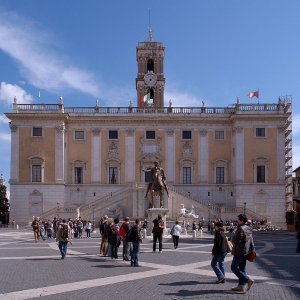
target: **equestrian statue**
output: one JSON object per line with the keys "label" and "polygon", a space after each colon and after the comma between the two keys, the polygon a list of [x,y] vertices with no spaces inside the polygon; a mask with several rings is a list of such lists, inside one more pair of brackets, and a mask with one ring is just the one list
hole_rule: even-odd
{"label": "equestrian statue", "polygon": [[159,196],[160,198],[160,208],[163,208],[164,203],[163,202],[163,195],[164,189],[169,197],[169,192],[166,183],[166,179],[165,174],[163,168],[160,167],[158,162],[156,161],[155,160],[154,165],[154,166],[145,170],[142,171],[146,172],[150,172],[151,176],[151,181],[148,185],[148,186],[145,197],[146,199],[148,195],[149,192],[150,194],[150,199],[149,208],[153,208],[154,206],[154,196]]}

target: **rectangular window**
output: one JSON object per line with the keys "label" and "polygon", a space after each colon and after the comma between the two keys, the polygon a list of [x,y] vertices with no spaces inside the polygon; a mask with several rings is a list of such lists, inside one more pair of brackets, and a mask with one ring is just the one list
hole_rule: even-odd
{"label": "rectangular window", "polygon": [[265,183],[265,166],[257,166],[257,182],[260,183]]}
{"label": "rectangular window", "polygon": [[224,167],[216,167],[216,184],[224,184],[225,180],[225,171]]}
{"label": "rectangular window", "polygon": [[75,167],[74,169],[75,175],[74,173],[75,184],[83,184],[83,168],[81,167]]}
{"label": "rectangular window", "polygon": [[185,131],[182,131],[182,139],[191,139],[192,137],[191,131],[187,130],[183,130]]}
{"label": "rectangular window", "polygon": [[223,131],[215,131],[215,140],[224,140],[225,138],[225,132]]}
{"label": "rectangular window", "polygon": [[41,165],[32,165],[32,182],[42,182],[42,169]]}
{"label": "rectangular window", "polygon": [[37,137],[41,137],[42,135],[42,128],[40,127],[33,127],[32,132],[32,136]]}
{"label": "rectangular window", "polygon": [[265,128],[256,128],[256,137],[265,137]]}
{"label": "rectangular window", "polygon": [[118,131],[116,130],[109,130],[109,139],[118,139]]}
{"label": "rectangular window", "polygon": [[152,182],[152,177],[151,172],[145,172],[145,183],[149,183]]}
{"label": "rectangular window", "polygon": [[191,167],[183,167],[183,184],[191,184]]}
{"label": "rectangular window", "polygon": [[117,184],[117,167],[109,167],[109,184]]}
{"label": "rectangular window", "polygon": [[146,139],[155,139],[155,131],[146,131]]}
{"label": "rectangular window", "polygon": [[84,131],[75,131],[75,140],[84,140]]}

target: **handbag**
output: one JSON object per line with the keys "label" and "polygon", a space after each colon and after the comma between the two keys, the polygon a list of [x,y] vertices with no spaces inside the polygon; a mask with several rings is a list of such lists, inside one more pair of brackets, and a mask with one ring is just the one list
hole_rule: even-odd
{"label": "handbag", "polygon": [[254,262],[256,259],[256,257],[257,255],[255,250],[253,250],[246,255],[246,259],[250,262]]}
{"label": "handbag", "polygon": [[233,245],[231,241],[229,240],[227,236],[225,236],[226,240],[227,253],[231,253],[233,248]]}

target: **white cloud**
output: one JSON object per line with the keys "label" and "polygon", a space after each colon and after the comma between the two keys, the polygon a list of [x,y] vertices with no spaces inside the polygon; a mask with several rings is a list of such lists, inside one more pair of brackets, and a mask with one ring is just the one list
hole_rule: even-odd
{"label": "white cloud", "polygon": [[[5,142],[10,142],[11,140],[11,135],[8,133],[6,133],[0,132],[0,141],[4,142],[7,143]],[[3,145],[2,146],[3,148]]]}
{"label": "white cloud", "polygon": [[165,95],[165,106],[168,106],[169,100],[171,99],[173,108],[174,107],[198,107],[202,106],[202,101],[204,101],[204,105],[206,106],[210,106],[211,105],[207,101],[200,97],[196,97],[190,94],[186,93],[179,92],[173,89],[174,90],[166,90]]}
{"label": "white cloud", "polygon": [[27,92],[17,85],[10,84],[5,82],[1,82],[0,85],[0,101],[3,101],[9,104],[13,104],[14,97],[16,97],[18,103],[30,103],[33,101],[33,97],[30,95],[26,93]]}
{"label": "white cloud", "polygon": [[58,42],[54,43],[57,39],[52,37],[48,32],[36,29],[40,25],[32,23],[18,15],[14,13],[0,12],[0,41],[5,41],[0,44],[0,49],[6,53],[18,62],[21,71],[30,84],[40,88],[55,92],[59,92],[63,89],[69,88],[98,97],[100,94],[100,88],[98,84],[91,73],[85,70],[80,69],[67,62],[67,59],[56,49]]}

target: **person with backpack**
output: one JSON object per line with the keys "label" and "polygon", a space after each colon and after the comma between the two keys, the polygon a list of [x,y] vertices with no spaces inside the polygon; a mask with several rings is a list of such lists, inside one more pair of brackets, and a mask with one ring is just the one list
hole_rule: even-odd
{"label": "person with backpack", "polygon": [[61,259],[64,259],[67,254],[67,246],[69,241],[70,243],[72,235],[71,234],[71,229],[69,225],[64,218],[62,221],[62,223],[60,223],[57,230],[56,241],[58,242],[58,246],[61,253]]}
{"label": "person with backpack", "polygon": [[153,252],[156,252],[156,245],[158,239],[159,245],[159,253],[162,253],[162,242],[164,226],[164,222],[161,215],[159,213],[157,218],[153,220],[153,224],[154,224],[152,232],[153,234]]}
{"label": "person with backpack", "polygon": [[119,218],[115,218],[112,225],[111,224],[110,229],[108,237],[108,241],[110,245],[111,249],[111,258],[114,259],[118,259],[118,247],[120,246],[120,242],[119,231],[120,228],[118,224],[119,222]]}
{"label": "person with backpack", "polygon": [[140,219],[136,219],[135,221],[135,225],[132,226],[129,233],[130,237],[130,240],[132,244],[131,259],[131,266],[136,267],[140,267],[139,262],[139,257],[140,245],[142,241],[142,229],[140,225]]}
{"label": "person with backpack", "polygon": [[222,222],[217,222],[215,223],[215,227],[214,244],[212,250],[212,254],[213,256],[211,262],[211,266],[215,273],[217,277],[217,282],[216,280],[216,284],[225,283],[225,273],[224,260],[227,254],[227,243]]}
{"label": "person with backpack", "polygon": [[129,247],[130,243],[128,240],[127,235],[130,228],[130,221],[129,217],[125,217],[124,220],[124,221],[121,226],[119,231],[119,235],[122,241],[123,245],[123,260],[125,261],[129,261]]}

